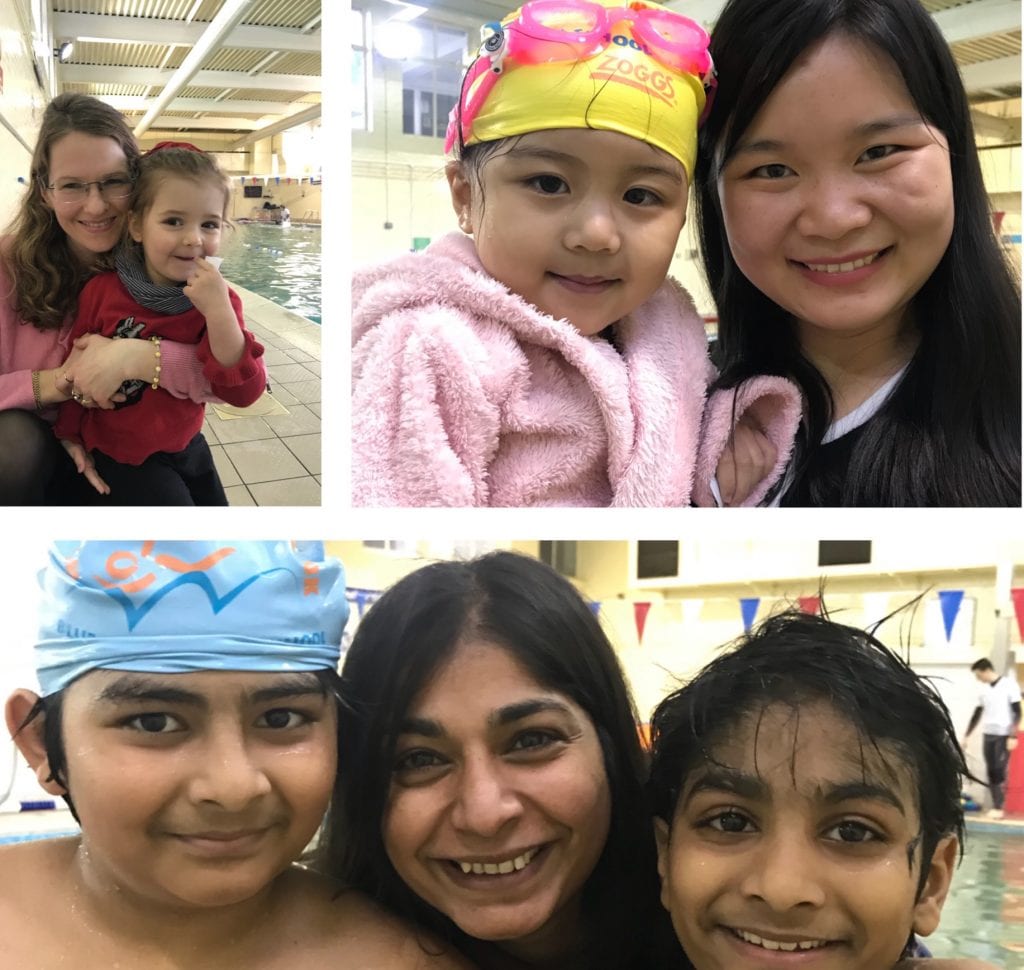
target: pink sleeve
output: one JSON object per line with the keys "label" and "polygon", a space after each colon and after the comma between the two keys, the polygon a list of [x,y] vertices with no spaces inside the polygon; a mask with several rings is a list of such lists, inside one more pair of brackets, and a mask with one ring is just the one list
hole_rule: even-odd
{"label": "pink sleeve", "polygon": [[0,375],[0,410],[4,410],[18,408],[31,410],[35,408],[31,379],[31,370],[20,370]]}
{"label": "pink sleeve", "polygon": [[706,402],[692,500],[699,506],[711,506],[715,504],[710,485],[726,447],[736,421],[748,411],[761,427],[777,451],[776,463],[771,471],[743,502],[743,506],[756,506],[783,473],[788,463],[802,412],[802,398],[796,386],[784,377],[760,376],[746,381],[737,388],[715,391]]}
{"label": "pink sleeve", "polygon": [[352,501],[355,506],[488,506],[490,492],[489,469],[498,448],[502,413],[493,388],[505,386],[497,348],[482,342],[471,320],[450,307],[429,307],[391,313],[359,339],[353,353],[352,422]]}
{"label": "pink sleeve", "polygon": [[13,288],[2,260],[0,260],[0,410],[16,408],[34,410],[35,406],[31,376],[33,370],[55,368],[62,359],[58,348],[59,336],[58,331],[39,331],[27,326],[16,316],[12,306]]}
{"label": "pink sleeve", "polygon": [[165,339],[160,343],[161,355],[160,387],[175,397],[181,399],[190,399],[198,403],[202,403],[219,400],[204,372],[197,345],[181,343]]}

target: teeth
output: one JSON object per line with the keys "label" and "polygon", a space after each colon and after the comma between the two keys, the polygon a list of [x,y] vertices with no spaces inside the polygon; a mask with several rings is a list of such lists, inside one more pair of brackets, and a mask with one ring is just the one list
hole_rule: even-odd
{"label": "teeth", "polygon": [[827,941],[819,940],[812,940],[793,942],[786,942],[769,940],[743,930],[734,930],[736,934],[745,941],[768,950],[792,952],[798,950],[810,950],[827,945]]}
{"label": "teeth", "polygon": [[881,253],[875,253],[869,256],[854,261],[837,264],[833,263],[829,264],[820,264],[804,263],[811,271],[828,273],[847,272],[861,268],[874,262]]}
{"label": "teeth", "polygon": [[514,858],[495,863],[463,862],[459,860],[458,864],[464,874],[485,874],[489,875],[506,874],[525,868],[537,853],[539,849],[532,849]]}

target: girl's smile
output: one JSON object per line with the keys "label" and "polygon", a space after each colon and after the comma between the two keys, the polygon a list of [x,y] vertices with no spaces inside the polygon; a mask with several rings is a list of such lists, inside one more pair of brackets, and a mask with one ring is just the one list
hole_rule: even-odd
{"label": "girl's smile", "polygon": [[668,154],[623,133],[589,129],[553,129],[517,136],[508,147],[483,160],[474,172],[460,163],[450,163],[447,172],[461,229],[473,235],[479,259],[490,275],[547,315],[566,320],[585,336],[591,336],[642,306],[664,282],[685,219],[688,183],[682,165]]}

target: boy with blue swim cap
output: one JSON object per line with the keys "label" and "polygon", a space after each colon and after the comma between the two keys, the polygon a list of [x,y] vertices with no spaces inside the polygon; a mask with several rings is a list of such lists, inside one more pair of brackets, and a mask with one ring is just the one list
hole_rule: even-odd
{"label": "boy with blue swim cap", "polygon": [[40,578],[43,596],[35,658],[42,694],[17,690],[6,703],[7,726],[45,791],[64,797],[81,826],[81,836],[20,844],[0,849],[0,965],[13,967],[138,968],[317,967],[457,967],[458,962],[425,954],[412,932],[367,901],[294,864],[317,830],[328,804],[336,767],[336,669],[347,610],[342,566],[317,543],[133,541],[55,542]]}

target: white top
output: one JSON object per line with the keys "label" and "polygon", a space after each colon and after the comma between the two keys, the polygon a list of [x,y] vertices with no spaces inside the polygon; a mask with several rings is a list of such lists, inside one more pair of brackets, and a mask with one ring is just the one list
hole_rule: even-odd
{"label": "white top", "polygon": [[1009,736],[1013,731],[1014,721],[1011,703],[1020,703],[1022,695],[1018,684],[1004,675],[995,681],[982,689],[979,699],[979,705],[983,709],[981,725],[984,734],[990,735]]}

